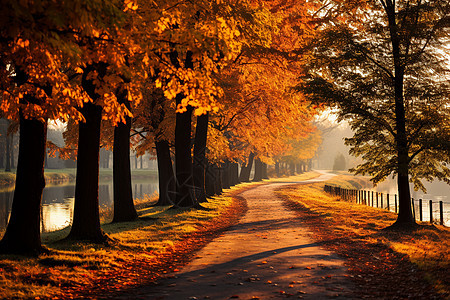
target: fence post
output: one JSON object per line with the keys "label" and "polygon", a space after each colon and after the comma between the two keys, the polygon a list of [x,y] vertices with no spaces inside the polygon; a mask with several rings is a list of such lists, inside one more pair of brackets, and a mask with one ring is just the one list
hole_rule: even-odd
{"label": "fence post", "polygon": [[440,215],[440,225],[444,225],[443,210],[443,201],[439,201]]}
{"label": "fence post", "polygon": [[366,204],[367,198],[367,191],[364,190],[364,204]]}
{"label": "fence post", "polygon": [[433,221],[433,217],[432,204],[432,200],[429,200],[429,204],[430,218],[430,222],[432,225]]}
{"label": "fence post", "polygon": [[414,198],[411,198],[412,204],[412,209],[414,220],[416,219],[415,209],[414,202]]}
{"label": "fence post", "polygon": [[422,210],[423,208],[422,203],[422,199],[419,199],[419,221],[423,221],[423,214]]}
{"label": "fence post", "polygon": [[389,212],[390,210],[390,205],[389,196],[389,192],[387,195],[387,208]]}
{"label": "fence post", "polygon": [[395,213],[397,213],[397,194],[394,195],[395,205]]}
{"label": "fence post", "polygon": [[381,194],[381,207],[383,210],[383,193],[379,193]]}
{"label": "fence post", "polygon": [[376,195],[376,206],[378,209],[378,192]]}

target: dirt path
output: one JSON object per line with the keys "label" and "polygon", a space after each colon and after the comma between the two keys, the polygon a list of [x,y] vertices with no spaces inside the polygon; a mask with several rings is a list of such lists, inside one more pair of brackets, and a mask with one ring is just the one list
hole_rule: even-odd
{"label": "dirt path", "polygon": [[[292,181],[262,185],[239,194],[248,202],[249,210],[240,222],[198,252],[196,258],[173,277],[162,280],[158,285],[134,290],[133,298],[150,299],[168,299],[173,300],[192,299],[281,299],[287,298],[320,299],[347,299],[352,297],[353,284],[344,276],[346,271],[342,260],[334,254],[321,248],[313,239],[308,231],[294,213],[287,209],[273,191],[283,185],[292,184]],[[326,180],[330,175],[323,175],[314,181]]]}

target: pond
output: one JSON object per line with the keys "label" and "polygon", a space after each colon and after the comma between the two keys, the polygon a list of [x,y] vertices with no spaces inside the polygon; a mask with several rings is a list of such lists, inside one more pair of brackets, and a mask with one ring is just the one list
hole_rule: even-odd
{"label": "pond", "polygon": [[[75,182],[72,183],[48,186],[44,189],[43,196],[41,216],[41,232],[48,232],[58,230],[71,225],[73,214],[75,187]],[[99,186],[99,201],[101,217],[105,222],[110,222],[112,218],[113,202],[113,189],[112,182],[101,182]],[[158,181],[157,177],[150,177],[145,179],[132,180],[132,185],[133,199],[137,199],[142,198],[146,195],[151,196],[158,191]],[[9,217],[13,199],[14,189],[10,188],[0,192],[0,237],[6,228]]]}
{"label": "pond", "polygon": [[[448,226],[450,225],[450,186],[444,182],[436,180],[432,182],[422,181],[427,190],[426,194],[422,190],[414,191],[413,184],[410,184],[411,196],[414,200],[416,216],[418,220],[419,210],[419,199],[422,199],[422,221],[430,221],[429,212],[430,207],[429,204],[430,199],[432,202],[433,220],[439,220],[439,203],[441,200],[443,204],[444,224]],[[389,178],[375,187],[375,188],[370,189],[376,192],[394,195],[398,193],[397,188],[397,183],[396,179]]]}

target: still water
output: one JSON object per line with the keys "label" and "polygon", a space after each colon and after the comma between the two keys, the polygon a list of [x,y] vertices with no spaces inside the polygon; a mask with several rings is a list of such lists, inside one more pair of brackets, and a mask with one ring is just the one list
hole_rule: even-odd
{"label": "still water", "polygon": [[[41,217],[41,231],[46,232],[58,230],[66,227],[70,225],[72,220],[73,214],[75,187],[75,183],[49,186],[44,189],[43,193]],[[102,219],[108,222],[112,219],[113,199],[113,187],[111,182],[101,182],[99,186],[99,202]],[[6,228],[9,217],[13,199],[14,189],[0,191],[0,237]],[[142,198],[146,195],[150,196],[158,191],[158,182],[157,178],[149,178],[144,180],[133,181],[132,187],[133,195],[133,199]]]}
{"label": "still water", "polygon": [[[419,210],[419,199],[423,199],[422,206],[422,210],[423,214],[422,219],[424,221],[430,221],[429,206],[430,199],[432,202],[433,220],[439,220],[439,202],[442,201],[443,203],[444,225],[450,226],[450,186],[444,182],[436,180],[432,182],[422,181],[427,191],[425,194],[422,190],[414,191],[412,183],[410,186],[411,196],[414,200],[416,216],[418,220]],[[398,193],[396,179],[389,178],[379,184],[370,190],[377,192],[391,195],[391,197]],[[393,202],[391,199],[390,206],[393,211]]]}

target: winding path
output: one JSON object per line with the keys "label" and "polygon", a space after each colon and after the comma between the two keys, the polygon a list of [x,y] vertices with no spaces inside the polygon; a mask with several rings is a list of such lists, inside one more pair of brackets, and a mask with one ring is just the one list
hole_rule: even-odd
{"label": "winding path", "polygon": [[247,200],[249,209],[245,216],[238,223],[198,252],[196,258],[182,269],[174,278],[164,279],[156,286],[142,288],[135,291],[135,297],[143,299],[164,299],[173,300],[192,299],[282,299],[286,298],[321,299],[347,299],[352,297],[353,283],[345,277],[346,269],[341,258],[334,254],[321,248],[314,240],[309,231],[302,225],[302,221],[291,211],[282,205],[282,200],[275,195],[274,190],[284,185],[311,183],[330,179],[331,174],[323,174],[319,178],[300,182],[283,182],[261,185],[239,194]]}

